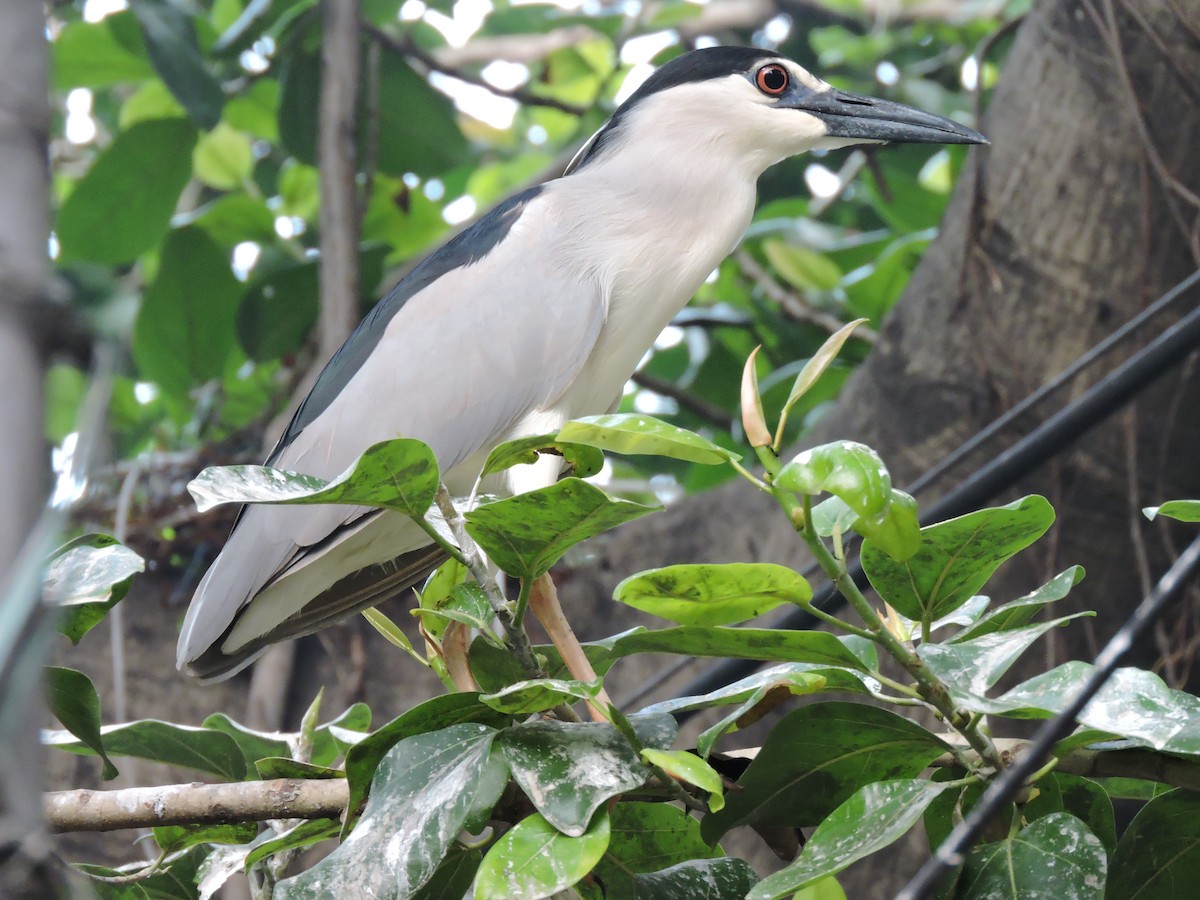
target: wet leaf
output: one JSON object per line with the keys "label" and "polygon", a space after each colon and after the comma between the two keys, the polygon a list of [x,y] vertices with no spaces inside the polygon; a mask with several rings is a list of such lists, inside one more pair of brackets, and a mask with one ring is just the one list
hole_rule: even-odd
{"label": "wet leaf", "polygon": [[980,845],[970,850],[957,887],[962,896],[1020,900],[1037,897],[1097,900],[1104,897],[1108,861],[1102,844],[1078,818],[1066,813],[1054,813],[1037,820],[1009,840]]}
{"label": "wet leaf", "polygon": [[517,725],[502,733],[497,745],[507,761],[514,780],[538,810],[558,831],[577,837],[583,834],[595,812],[608,799],[641,786],[651,775],[626,739],[612,726],[605,723],[565,723],[552,720],[536,720]]}
{"label": "wet leaf", "polygon": [[377,443],[364,452],[345,472],[328,482],[316,477],[259,466],[207,467],[187,486],[201,512],[227,502],[296,503],[341,503],[390,509],[420,519],[433,503],[439,481],[437,462],[431,449],[419,440],[402,438]]}
{"label": "wet leaf", "polygon": [[615,453],[627,455],[653,455],[702,464],[717,465],[739,457],[734,453],[694,433],[644,414],[614,414],[577,419],[567,423],[558,433],[558,440],[585,444]]}
{"label": "wet leaf", "polygon": [[550,486],[484,505],[466,514],[467,530],[489,557],[506,573],[524,579],[532,579],[546,573],[570,547],[586,539],[658,509],[609,496],[602,490],[577,478],[565,478]]}
{"label": "wet leaf", "polygon": [[1000,565],[1039,538],[1053,523],[1054,511],[1043,497],[1032,495],[1004,506],[981,510],[921,529],[921,543],[915,554],[902,563],[868,543],[863,547],[861,560],[871,584],[888,603],[908,618],[920,621],[937,619],[951,613],[979,591]]}
{"label": "wet leaf", "polygon": [[946,744],[918,724],[888,711],[856,703],[828,702],[807,705],[790,713],[778,723],[738,783],[740,790],[728,794],[726,808],[705,818],[701,829],[707,840],[715,840],[730,829],[745,824],[784,825],[796,828],[819,824],[865,784],[916,775],[948,749]]}
{"label": "wet leaf", "polygon": [[438,731],[406,738],[390,749],[377,767],[369,800],[356,828],[334,852],[311,869],[277,884],[276,899],[338,896],[408,896],[431,878],[461,830],[478,816],[490,812],[507,782],[507,769],[499,754],[491,753],[496,730],[479,724],[458,724]]}
{"label": "wet leaf", "polygon": [[763,880],[748,893],[747,900],[781,900],[808,885],[841,871],[854,862],[890,845],[902,836],[920,819],[926,808],[944,789],[944,785],[922,780],[897,779],[865,785],[829,815],[812,834],[798,859],[787,867]]}
{"label": "wet leaf", "polygon": [[610,839],[608,815],[602,812],[595,816],[586,832],[576,837],[561,834],[542,816],[535,813],[518,824],[504,835],[488,852],[480,866],[475,881],[474,900],[509,900],[518,896],[524,900],[540,900],[574,884],[588,874],[604,854]]}
{"label": "wet leaf", "polygon": [[671,566],[642,572],[621,582],[614,591],[614,599],[640,610],[685,625],[722,625],[738,623],[762,614],[784,603],[805,604],[812,598],[812,588],[804,578],[788,567],[767,563],[730,563],[721,565],[700,564]]}

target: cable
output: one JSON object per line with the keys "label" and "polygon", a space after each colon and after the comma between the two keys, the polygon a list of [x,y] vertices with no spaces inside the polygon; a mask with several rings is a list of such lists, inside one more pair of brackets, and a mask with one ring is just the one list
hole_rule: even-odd
{"label": "cable", "polygon": [[921,900],[936,888],[949,871],[964,862],[964,853],[974,842],[990,819],[1011,800],[1051,754],[1054,745],[1070,731],[1080,713],[1113,673],[1118,663],[1150,625],[1156,621],[1183,589],[1200,564],[1200,537],[1197,537],[1162,577],[1155,587],[1097,656],[1094,671],[1062,711],[1042,725],[1016,763],[993,781],[973,809],[942,843],[937,852],[897,896],[896,900]]}
{"label": "cable", "polygon": [[[1200,345],[1200,306],[1168,328],[1074,400],[978,470],[925,510],[921,517],[923,525],[967,513],[1028,474],[1088,432]],[[710,666],[684,689],[684,695],[705,694],[755,672],[759,666],[759,661],[726,659]],[[801,609],[795,609],[775,625],[779,628],[803,628],[815,625],[816,619]],[[1163,297],[1177,298],[1181,292],[1200,281],[1199,271],[1175,287]],[[813,599],[813,605],[823,606],[832,600],[836,590],[828,584]],[[856,563],[849,573],[860,586],[867,584],[860,565]],[[696,713],[684,710],[676,715],[682,721]],[[1161,308],[1162,298],[1149,308]]]}

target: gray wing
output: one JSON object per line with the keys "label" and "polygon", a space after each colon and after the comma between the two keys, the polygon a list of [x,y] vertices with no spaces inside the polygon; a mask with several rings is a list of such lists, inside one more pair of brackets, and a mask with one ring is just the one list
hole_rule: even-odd
{"label": "gray wing", "polygon": [[[401,436],[421,439],[432,447],[444,473],[495,441],[527,413],[551,404],[569,386],[588,357],[604,321],[605,303],[598,285],[565,259],[554,213],[553,190],[534,189],[503,204],[416,269],[367,317],[323,372],[268,461],[274,467],[330,478],[342,472],[372,443]],[[184,669],[205,655],[209,660],[247,607],[272,597],[259,595],[281,574],[303,564],[311,556],[336,549],[342,536],[362,527],[372,515],[361,508],[344,506],[248,506],[194,595],[179,638],[178,665]],[[258,608],[254,619],[283,623],[294,618],[298,628],[275,628],[270,641],[300,633],[301,622],[326,621],[311,610]],[[389,528],[395,556],[425,553],[428,539],[417,530]],[[363,600],[342,611],[337,596],[320,598],[340,615],[369,604],[371,591],[356,587]],[[246,655],[226,646],[230,667],[243,665]]]}

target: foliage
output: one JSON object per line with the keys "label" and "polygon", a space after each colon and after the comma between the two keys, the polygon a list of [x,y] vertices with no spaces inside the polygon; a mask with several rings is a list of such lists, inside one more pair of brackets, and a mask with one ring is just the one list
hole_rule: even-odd
{"label": "foliage", "polygon": [[[550,452],[566,458],[577,477],[518,498],[482,502],[467,512],[468,532],[524,589],[576,543],[654,509],[583,482],[610,452],[618,475],[668,473],[692,491],[741,475],[772,495],[863,623],[812,605],[813,588],[797,571],[769,565],[670,565],[626,578],[614,598],[676,624],[621,633],[585,647],[599,681],[572,679],[553,648],[536,648],[534,672],[514,662],[513,633],[479,635],[468,660],[481,689],[437,696],[376,727],[361,704],[294,736],[256,732],[217,712],[196,728],[151,719],[103,726],[95,687],[72,668],[48,671],[48,706],[67,730],[48,734],[46,744],[98,758],[107,779],[123,755],[173,763],[222,780],[345,778],[350,802],[344,821],[155,828],[162,859],[130,884],[94,882],[99,896],[194,897],[245,869],[263,896],[526,897],[826,897],[841,896],[836,874],[923,822],[935,847],[1004,764],[991,731],[1011,719],[1047,718],[1064,707],[1091,667],[1072,661],[998,693],[994,687],[1024,651],[1071,617],[1033,621],[1083,578],[1077,566],[1007,604],[978,595],[998,567],[1041,537],[1054,519],[1049,503],[1036,496],[920,528],[915,500],[893,487],[885,464],[870,447],[833,441],[785,461],[777,456],[835,397],[933,235],[963,150],[912,148],[790,162],[767,174],[742,256],[725,261],[642,367],[619,412],[497,447],[484,467],[490,473]],[[93,21],[78,3],[51,6],[55,86],[70,111],[55,121],[55,263],[81,316],[128,346],[129,367],[117,380],[110,425],[117,455],[205,446],[276,414],[309,361],[319,304],[317,129],[320,5],[310,0],[199,0],[184,8],[164,0],[131,0],[128,8]],[[444,66],[452,4],[365,0],[360,263],[364,307],[464,219],[553,170],[611,111],[645,37],[661,63],[686,45],[676,28],[703,14],[703,5],[676,3],[584,16],[553,5],[492,4],[474,34],[491,39],[586,24],[589,37],[531,58],[510,91],[482,66]],[[1017,896],[1029,884],[1059,896],[1131,898],[1152,884],[1165,897],[1196,882],[1197,796],[1153,781],[1200,765],[1200,701],[1137,669],[1123,669],[1080,716],[1081,729],[1057,748],[1055,763],[1134,749],[1168,765],[1120,779],[1092,779],[1044,768],[989,841],[974,848],[945,897]],[[1003,19],[915,20],[878,30],[857,0],[792,8],[792,26],[755,35],[845,88],[888,94],[945,115],[969,111],[959,69]],[[401,439],[377,445],[332,482],[250,466],[208,470],[192,486],[202,502],[353,503],[391,509],[425,523],[440,476],[430,448]],[[574,722],[569,703],[598,700],[607,670],[637,652],[752,659],[774,664],[727,687],[626,712],[604,706],[605,723]],[[122,598],[143,561],[109,537],[90,535],[64,546],[50,563],[49,599],[63,607],[59,630],[76,642]],[[489,596],[455,559],[427,584],[420,611],[429,643],[418,651],[378,612],[371,622],[414,657],[444,673],[439,641],[448,622],[491,627]],[[738,827],[813,831],[800,855],[763,881],[717,842]],[[745,771],[730,770],[720,751],[728,737],[794,697],[806,699],[779,719]],[[85,390],[83,374],[62,363],[49,372],[49,438],[62,440]],[[789,603],[807,610],[835,631],[734,627]],[[516,96],[507,121],[486,123],[472,113],[467,80]],[[336,835],[339,849],[312,869],[282,878],[292,851]],[[720,715],[689,748],[676,747],[676,714],[697,709]],[[881,617],[849,577],[851,539],[857,534],[866,575],[887,605]],[[803,179],[839,171],[837,205],[796,196]],[[1118,840],[1110,797],[1144,804]],[[1194,523],[1200,503],[1182,499],[1146,512]],[[933,732],[904,715],[913,708],[933,709],[948,732]],[[750,475],[737,451],[747,434],[765,476]],[[973,59],[983,85],[993,83],[995,63]]]}

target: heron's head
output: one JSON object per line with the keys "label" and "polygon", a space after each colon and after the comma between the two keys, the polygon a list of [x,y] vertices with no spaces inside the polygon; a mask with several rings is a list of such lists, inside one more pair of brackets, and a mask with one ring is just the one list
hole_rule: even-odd
{"label": "heron's head", "polygon": [[739,47],[715,47],[688,52],[665,64],[637,89],[573,160],[568,172],[622,156],[661,159],[662,151],[711,157],[715,165],[744,160],[755,174],[786,158],[812,149],[841,147],[861,143],[901,142],[936,143],[988,143],[981,134],[952,120],[888,100],[859,95],[836,89],[794,62],[771,51]]}

